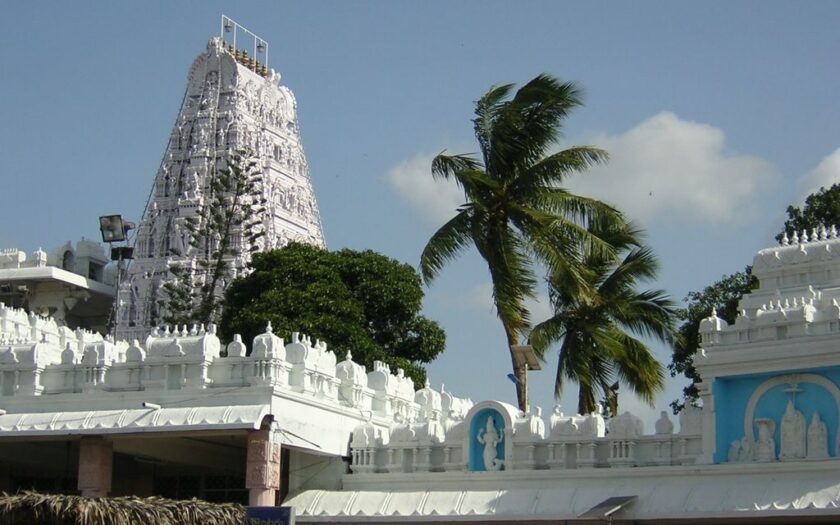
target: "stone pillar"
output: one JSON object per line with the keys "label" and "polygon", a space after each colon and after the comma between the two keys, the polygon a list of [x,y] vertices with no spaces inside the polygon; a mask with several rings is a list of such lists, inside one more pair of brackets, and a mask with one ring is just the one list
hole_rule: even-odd
{"label": "stone pillar", "polygon": [[87,436],[81,438],[80,444],[78,478],[78,487],[83,497],[104,497],[110,492],[112,479],[112,442],[98,436]]}
{"label": "stone pillar", "polygon": [[696,384],[700,398],[703,404],[702,439],[702,453],[696,462],[699,464],[713,464],[716,451],[716,412],[713,391],[713,386],[714,378],[709,379]]}
{"label": "stone pillar", "polygon": [[273,439],[273,432],[269,429],[263,429],[248,432],[247,444],[246,486],[249,490],[249,506],[275,506],[276,491],[280,488],[280,476],[281,444]]}

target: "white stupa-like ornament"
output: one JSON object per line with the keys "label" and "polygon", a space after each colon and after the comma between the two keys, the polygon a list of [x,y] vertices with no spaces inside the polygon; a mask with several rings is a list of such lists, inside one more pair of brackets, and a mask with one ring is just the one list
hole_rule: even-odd
{"label": "white stupa-like ornament", "polygon": [[[265,234],[251,243],[244,235],[235,235],[228,261],[229,273],[226,282],[245,271],[252,252],[280,248],[292,240],[324,246],[319,214],[298,129],[295,97],[288,88],[279,84],[281,75],[266,67],[267,43],[235,24],[235,29],[252,37],[245,41],[253,43],[252,53],[238,50],[223,37],[234,22],[225,19],[221,38],[210,39],[205,52],[198,56],[190,68],[187,87],[180,111],[155,180],[154,188],[137,229],[134,259],[119,289],[116,332],[118,339],[142,339],[165,317],[167,300],[163,284],[173,278],[170,269],[173,265],[192,267],[201,280],[198,261],[203,255],[190,245],[191,234],[186,226],[187,219],[202,214],[211,199],[211,183],[218,170],[225,167],[231,153],[247,148],[258,161],[262,181],[259,185],[264,207],[258,228]],[[262,62],[252,58],[262,54]]]}

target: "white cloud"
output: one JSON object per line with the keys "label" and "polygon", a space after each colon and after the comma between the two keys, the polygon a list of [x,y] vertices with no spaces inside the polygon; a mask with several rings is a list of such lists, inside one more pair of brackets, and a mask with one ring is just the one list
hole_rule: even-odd
{"label": "white cloud", "polygon": [[434,155],[420,154],[397,165],[388,172],[386,179],[402,198],[407,201],[421,212],[425,218],[434,223],[442,223],[449,220],[455,215],[457,207],[464,202],[463,194],[454,181],[448,180],[435,180],[431,174],[431,163]]}
{"label": "white cloud", "polygon": [[[621,134],[600,134],[587,141],[607,150],[610,155],[609,163],[568,178],[568,186],[577,193],[598,198],[617,205],[632,219],[647,222],[655,218],[684,219],[709,223],[720,223],[749,214],[758,194],[773,188],[780,177],[773,165],[759,157],[728,153],[723,130],[707,124],[683,120],[671,112],[661,112]],[[438,224],[450,219],[463,200],[463,195],[453,181],[437,181],[432,178],[430,167],[433,155],[421,154],[399,164],[388,172],[386,179],[402,198],[422,213],[425,218]],[[836,179],[840,173],[840,149],[824,161],[813,173],[813,178],[821,180]]]}
{"label": "white cloud", "polygon": [[800,197],[803,202],[808,195],[817,191],[822,187],[828,188],[834,184],[840,182],[840,147],[833,152],[821,160],[821,162],[798,182]]}
{"label": "white cloud", "polygon": [[730,154],[726,151],[725,134],[721,129],[705,124],[683,120],[673,113],[661,112],[619,135],[602,134],[593,138],[592,143],[607,150],[610,155],[609,163],[570,178],[568,184],[576,193],[601,199],[616,205],[632,219],[646,222],[657,217],[678,218],[711,223],[720,223],[741,215],[754,199],[755,195],[772,187],[778,179],[777,171],[770,163],[756,156]]}

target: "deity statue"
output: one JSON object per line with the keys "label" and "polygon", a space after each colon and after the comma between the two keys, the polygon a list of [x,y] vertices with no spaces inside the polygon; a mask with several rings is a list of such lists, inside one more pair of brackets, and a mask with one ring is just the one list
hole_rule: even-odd
{"label": "deity statue", "polygon": [[487,420],[485,429],[479,430],[477,437],[478,442],[484,446],[483,457],[484,466],[485,470],[501,470],[503,466],[504,461],[497,458],[497,445],[503,441],[503,436],[496,429],[494,416],[490,415]]}
{"label": "deity statue", "polygon": [[727,458],[730,463],[738,462],[740,460],[741,444],[739,440],[733,440],[730,445]]}
{"label": "deity statue", "polygon": [[784,414],[781,421],[781,430],[780,459],[791,459],[804,458],[806,454],[806,433],[805,420],[802,412],[795,409],[792,400],[789,400]]}
{"label": "deity statue", "polygon": [[812,459],[823,459],[828,457],[828,451],[827,428],[825,423],[821,421],[818,411],[814,411],[811,422],[808,428],[807,435],[807,458]]}
{"label": "deity statue", "polygon": [[661,411],[660,417],[656,422],[655,427],[655,431],[657,435],[671,434],[673,433],[674,427],[673,422],[670,420],[666,411]]}
{"label": "deity statue", "polygon": [[758,428],[758,438],[755,447],[755,460],[760,461],[770,461],[776,459],[775,448],[775,441],[773,437],[776,425],[774,420],[767,418],[757,418],[754,421]]}

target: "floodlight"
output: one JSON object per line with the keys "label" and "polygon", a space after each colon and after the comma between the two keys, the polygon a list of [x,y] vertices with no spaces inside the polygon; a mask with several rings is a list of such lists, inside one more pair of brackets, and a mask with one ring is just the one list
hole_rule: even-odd
{"label": "floodlight", "polygon": [[103,241],[107,243],[118,242],[126,241],[126,229],[123,221],[121,215],[108,215],[99,217],[100,229]]}

